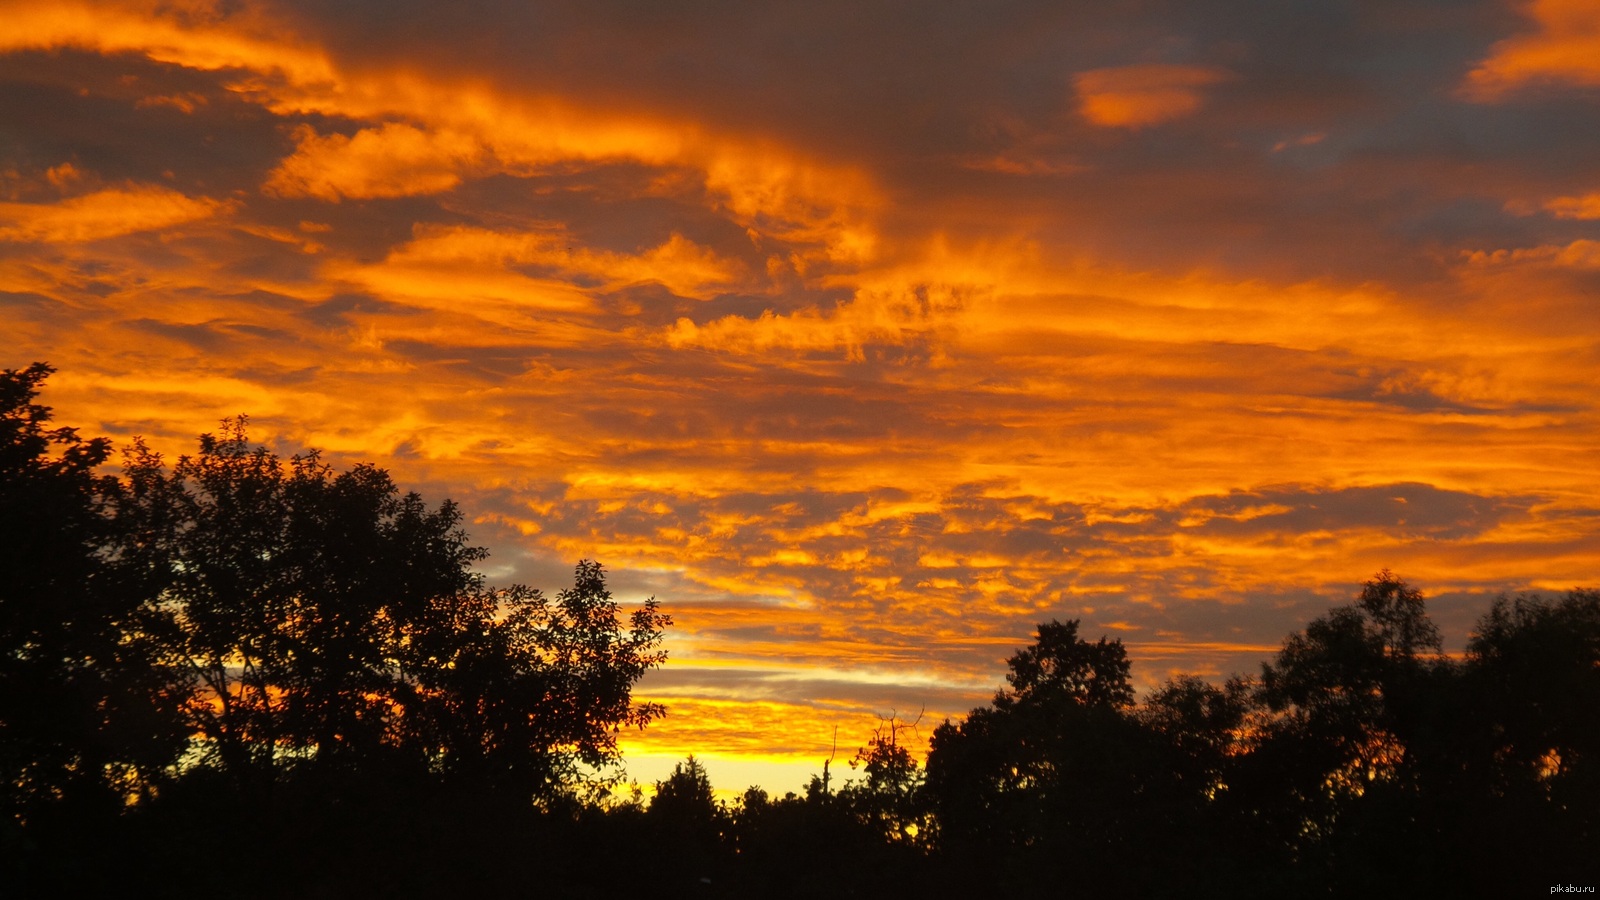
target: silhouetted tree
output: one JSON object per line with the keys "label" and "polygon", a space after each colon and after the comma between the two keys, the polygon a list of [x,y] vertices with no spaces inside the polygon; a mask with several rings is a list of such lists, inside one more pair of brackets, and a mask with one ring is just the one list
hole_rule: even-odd
{"label": "silhouetted tree", "polygon": [[1504,761],[1507,777],[1543,780],[1577,777],[1582,769],[1600,765],[1600,622],[1600,591],[1575,590],[1556,601],[1533,595],[1499,598],[1478,623],[1468,647],[1468,660],[1476,677],[1476,697],[1492,722],[1497,742],[1496,755]]}
{"label": "silhouetted tree", "polygon": [[115,551],[117,530],[110,512],[120,500],[121,484],[96,470],[111,453],[108,440],[83,440],[72,427],[49,427],[50,411],[33,401],[52,368],[38,364],[0,373],[0,886],[0,893],[24,894],[32,885],[50,885],[52,894],[90,893],[113,882],[122,866],[117,830],[129,804],[145,804],[170,782],[169,768],[184,748],[188,735],[178,711],[186,692],[162,648],[161,637],[171,631],[171,616],[156,603],[157,595]]}
{"label": "silhouetted tree", "polygon": [[923,820],[920,814],[906,819],[907,805],[918,809],[921,793],[916,788],[915,762],[899,741],[890,747],[886,728],[880,728],[859,758],[879,774],[875,787],[872,773],[865,781],[851,781],[838,790],[824,791],[821,777],[813,776],[803,794],[789,793],[775,800],[758,788],[748,789],[731,811],[729,830],[735,855],[730,872],[733,897],[811,898],[821,896],[949,895],[950,885],[936,882],[939,872],[928,856],[927,833],[919,828],[915,839],[903,826]]}
{"label": "silhouetted tree", "polygon": [[1134,714],[1158,745],[1156,769],[1147,774],[1141,803],[1146,805],[1144,844],[1165,848],[1144,865],[1145,883],[1158,895],[1238,898],[1273,895],[1278,889],[1265,875],[1285,861],[1278,833],[1262,827],[1261,810],[1255,806],[1248,763],[1259,737],[1262,715],[1255,682],[1234,676],[1218,687],[1194,676],[1174,677],[1148,697]]}
{"label": "silhouetted tree", "polygon": [[703,765],[692,755],[677,765],[667,779],[655,783],[655,793],[646,812],[646,818],[653,827],[651,846],[656,859],[652,867],[667,896],[723,896],[728,886],[733,848],[730,838],[731,815],[724,805],[716,801],[710,779]]}
{"label": "silhouetted tree", "polygon": [[186,706],[201,764],[217,767],[246,790],[268,789],[287,773],[336,784],[382,772],[389,778],[441,778],[463,788],[525,799],[562,790],[587,768],[602,768],[616,759],[616,728],[643,725],[662,714],[660,706],[632,704],[630,687],[665,655],[657,648],[668,618],[649,600],[624,628],[598,563],[580,562],[573,587],[551,598],[521,586],[491,591],[471,566],[487,554],[467,542],[458,508],[448,501],[431,510],[417,494],[401,494],[386,472],[368,464],[337,474],[313,452],[284,463],[265,448],[250,445],[241,418],[168,470],[161,458],[137,444],[126,463],[130,492],[121,514],[140,557],[168,578],[161,598],[178,623],[169,649],[189,666],[198,689]]}
{"label": "silhouetted tree", "polygon": [[1455,713],[1464,725],[1454,737],[1465,753],[1463,788],[1473,793],[1451,810],[1465,824],[1457,834],[1466,856],[1502,859],[1500,884],[1508,889],[1548,871],[1569,871],[1581,861],[1591,873],[1600,854],[1600,657],[1600,591],[1574,590],[1557,600],[1531,595],[1499,598],[1478,622],[1470,642]]}
{"label": "silhouetted tree", "polygon": [[1201,796],[1212,796],[1227,789],[1233,761],[1247,751],[1246,724],[1255,706],[1253,695],[1254,685],[1244,679],[1230,678],[1220,689],[1195,676],[1180,676],[1172,679],[1146,699],[1137,712],[1137,717],[1163,739],[1173,752],[1174,774],[1187,790]]}
{"label": "silhouetted tree", "polygon": [[1428,618],[1422,594],[1386,570],[1364,585],[1356,602],[1330,611],[1287,639],[1274,660],[1263,665],[1259,696],[1272,711],[1250,760],[1246,790],[1307,884],[1331,884],[1347,892],[1438,886],[1441,866],[1434,857],[1442,842],[1428,805],[1436,790],[1430,782],[1443,776],[1444,693],[1456,673],[1450,661],[1440,655],[1439,633]]}
{"label": "silhouetted tree", "polygon": [[1010,671],[1006,677],[1012,689],[998,693],[993,704],[1000,710],[1019,706],[1100,709],[1126,709],[1134,703],[1134,693],[1129,678],[1130,664],[1121,640],[1108,641],[1103,637],[1092,644],[1078,637],[1078,621],[1064,623],[1056,621],[1039,625],[1034,644],[1019,651],[1007,661]]}
{"label": "silhouetted tree", "polygon": [[691,755],[683,762],[675,764],[673,773],[666,779],[655,783],[655,793],[648,808],[650,817],[671,825],[674,830],[700,832],[715,834],[720,824],[721,815],[706,769]]}
{"label": "silhouetted tree", "polygon": [[[572,586],[551,597],[521,586],[492,590],[472,568],[484,552],[468,543],[453,503],[431,507],[368,464],[337,474],[313,453],[285,461],[249,443],[240,418],[171,467],[140,443],[127,452],[122,478],[99,474],[111,447],[47,425],[50,411],[32,402],[48,366],[0,374],[0,883],[17,896],[185,890],[264,896],[359,888],[393,896],[425,895],[451,888],[509,889],[478,863],[483,843],[520,833],[544,848],[553,884],[590,884],[583,830],[644,838],[629,816],[582,812],[617,771],[619,730],[663,715],[660,705],[633,703],[631,686],[665,656],[659,645],[668,619],[652,599],[624,619],[597,562],[579,562]],[[223,832],[229,847],[195,868],[190,848],[215,845]],[[434,822],[462,839],[427,840]]]}
{"label": "silhouetted tree", "polygon": [[163,770],[183,750],[186,735],[176,711],[181,698],[158,640],[171,628],[171,617],[154,603],[155,595],[130,574],[115,554],[115,526],[108,512],[120,501],[121,487],[114,478],[96,473],[111,451],[108,440],[82,440],[71,427],[49,428],[50,410],[32,402],[52,369],[43,363],[0,373],[0,828],[8,828],[55,805],[97,803],[112,813],[148,794],[163,778]]}
{"label": "silhouetted tree", "polygon": [[[445,742],[428,746],[434,760],[448,773],[469,776],[473,781],[537,797],[567,789],[579,779],[614,767],[620,760],[617,736],[622,727],[642,728],[666,713],[660,703],[634,703],[630,690],[646,671],[663,663],[667,653],[660,648],[664,628],[672,623],[651,597],[623,623],[599,562],[579,561],[572,585],[551,599],[538,590],[518,586],[494,593],[496,619],[487,626],[487,640],[475,638],[449,668],[428,664],[430,697],[438,699],[427,720]],[[595,788],[605,790],[612,782],[601,778]],[[474,629],[484,629],[483,619],[474,619]]]}
{"label": "silhouetted tree", "polygon": [[[1007,684],[988,705],[936,728],[922,769],[891,714],[854,758],[865,778],[775,799],[753,787],[732,807],[716,801],[707,771],[693,755],[658,785],[651,805],[606,798],[621,728],[648,724],[662,708],[632,701],[632,685],[665,655],[659,644],[668,619],[651,600],[624,621],[597,562],[579,562],[570,589],[488,588],[453,503],[431,507],[370,464],[337,473],[313,452],[285,461],[249,441],[241,418],[172,466],[136,442],[119,478],[100,473],[110,444],[55,427],[35,399],[49,367],[0,372],[0,893],[43,896],[153,893],[448,895],[581,894],[614,887],[618,848],[668,896],[962,895],[1000,893],[1241,897],[1512,892],[1594,871],[1600,832],[1600,591],[1500,599],[1478,623],[1463,660],[1446,658],[1420,592],[1384,570],[1355,598],[1290,635],[1256,680],[1175,677],[1136,706],[1122,642],[1081,639],[1077,622],[1049,622],[1008,661]],[[518,846],[518,865],[484,864],[485,846]],[[216,846],[222,833],[230,847],[195,867],[190,848]]]}
{"label": "silhouetted tree", "polygon": [[747,790],[733,810],[730,828],[737,864],[732,873],[738,896],[797,898],[836,895],[861,889],[862,873],[869,871],[860,862],[871,854],[872,838],[838,800],[837,794],[823,791],[820,777],[813,777],[804,794],[789,793],[775,800],[757,787]]}
{"label": "silhouetted tree", "polygon": [[1156,768],[1157,743],[1129,713],[1133,700],[1127,656],[1120,641],[1087,642],[1078,637],[1078,622],[1041,624],[1036,642],[1008,660],[1010,689],[997,693],[992,707],[973,710],[963,722],[943,722],[932,735],[925,787],[936,815],[942,845],[973,875],[972,890],[986,879],[1011,880],[1015,888],[1041,888],[1074,871],[1091,885],[1104,882],[1109,889],[1112,872],[1129,864],[1147,811],[1138,801]]}
{"label": "silhouetted tree", "polygon": [[851,768],[861,767],[866,777],[863,781],[851,781],[839,793],[839,800],[855,817],[881,840],[925,846],[932,840],[931,818],[924,807],[922,791],[924,776],[919,765],[902,738],[902,733],[914,730],[918,721],[901,722],[893,713],[880,721],[874,733],[851,761]]}

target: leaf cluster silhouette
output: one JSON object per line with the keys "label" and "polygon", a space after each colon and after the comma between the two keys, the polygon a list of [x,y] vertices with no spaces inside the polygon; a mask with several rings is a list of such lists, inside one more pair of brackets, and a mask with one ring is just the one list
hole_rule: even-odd
{"label": "leaf cluster silhouette", "polygon": [[856,775],[837,788],[826,775],[780,798],[752,786],[732,803],[718,800],[705,766],[691,755],[645,799],[618,795],[618,730],[647,725],[666,711],[631,699],[638,678],[665,659],[660,640],[670,620],[652,600],[623,620],[598,563],[578,563],[573,585],[555,594],[485,585],[456,505],[430,506],[370,464],[336,473],[313,452],[286,461],[251,443],[240,418],[171,466],[137,441],[110,476],[111,444],[50,425],[50,410],[33,402],[50,369],[39,364],[0,375],[0,882],[18,896],[134,896],[216,892],[240,896],[614,896],[648,891],[669,897],[970,896],[1200,897],[1518,895],[1556,883],[1593,883],[1600,844],[1600,591],[1502,597],[1480,618],[1463,656],[1445,655],[1422,593],[1387,571],[1295,634],[1251,677],[1176,677],[1138,701],[1122,641],[1082,636],[1079,621],[1048,622],[1008,660],[1008,678],[991,703],[933,727],[923,763],[909,751],[912,722],[888,715],[852,760]]}
{"label": "leaf cluster silhouette", "polygon": [[[320,878],[313,860],[331,846],[412,835],[422,811],[487,822],[526,810],[564,808],[606,791],[619,775],[618,730],[644,726],[665,712],[659,705],[633,703],[632,686],[666,657],[660,643],[669,620],[652,598],[623,621],[597,562],[579,562],[573,585],[552,597],[521,585],[491,589],[473,568],[486,552],[470,544],[454,503],[432,507],[369,464],[338,474],[312,452],[286,461],[249,441],[242,417],[171,466],[138,441],[124,455],[121,478],[100,474],[111,445],[48,425],[51,412],[33,401],[50,368],[39,364],[0,376],[0,740],[0,869],[10,885],[95,894],[143,881],[158,893],[165,880],[204,889],[206,878],[179,877],[188,847],[228,847],[227,861],[213,866],[216,888],[262,895],[296,877]],[[231,852],[242,838],[251,852]]]}

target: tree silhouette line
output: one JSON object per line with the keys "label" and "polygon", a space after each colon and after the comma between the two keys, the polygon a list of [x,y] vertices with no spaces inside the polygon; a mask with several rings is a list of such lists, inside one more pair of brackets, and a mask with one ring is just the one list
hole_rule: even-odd
{"label": "tree silhouette line", "polygon": [[987,705],[934,727],[923,763],[907,747],[908,723],[888,717],[851,762],[858,775],[835,788],[826,774],[779,798],[753,786],[733,802],[717,801],[706,768],[691,755],[645,799],[621,793],[617,734],[665,714],[630,695],[640,676],[666,659],[660,640],[671,621],[653,600],[624,617],[597,562],[579,562],[572,585],[552,597],[521,585],[493,589],[474,569],[486,552],[471,545],[452,502],[431,507],[371,464],[336,473],[313,452],[286,460],[250,443],[241,417],[171,465],[136,440],[110,475],[111,444],[54,426],[36,394],[52,369],[41,363],[0,374],[0,882],[16,896],[149,896],[217,892],[246,897],[615,896],[647,891],[671,897],[978,896],[999,895],[1186,897],[1510,895],[1593,878],[1600,855],[1600,591],[1501,597],[1478,622],[1464,656],[1445,656],[1421,593],[1384,570],[1355,598],[1291,635],[1258,675],[1213,683],[1179,676],[1137,702],[1122,642],[1079,635],[1079,621],[1048,622],[1008,662],[1007,683]]}

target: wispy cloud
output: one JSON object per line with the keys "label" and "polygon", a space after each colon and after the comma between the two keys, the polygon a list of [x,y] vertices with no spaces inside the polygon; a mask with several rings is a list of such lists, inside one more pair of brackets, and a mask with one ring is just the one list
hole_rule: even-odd
{"label": "wispy cloud", "polygon": [[1470,72],[1466,86],[1470,95],[1483,100],[1500,100],[1513,91],[1532,86],[1600,86],[1600,11],[1583,0],[1536,0],[1524,8],[1530,21],[1521,32],[1496,43],[1487,58]]}
{"label": "wispy cloud", "polygon": [[225,205],[209,198],[193,199],[175,191],[152,185],[134,185],[126,188],[112,188],[51,203],[0,203],[0,241],[23,243],[81,243],[140,232],[165,229],[211,217]]}
{"label": "wispy cloud", "polygon": [[1090,70],[1076,75],[1074,80],[1083,116],[1093,124],[1106,127],[1141,128],[1187,116],[1199,109],[1203,99],[1203,89],[1226,79],[1226,71],[1206,67],[1164,64],[1140,64]]}

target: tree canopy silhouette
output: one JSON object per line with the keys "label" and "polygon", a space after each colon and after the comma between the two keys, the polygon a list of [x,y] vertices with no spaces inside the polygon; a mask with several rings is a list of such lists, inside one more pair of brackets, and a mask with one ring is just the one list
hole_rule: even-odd
{"label": "tree canopy silhouette", "polygon": [[[135,441],[112,476],[110,443],[55,426],[36,398],[49,366],[0,372],[0,884],[21,895],[110,894],[143,873],[143,891],[246,894],[524,895],[533,881],[555,893],[611,888],[618,846],[669,896],[804,896],[895,891],[950,897],[1005,892],[1236,897],[1513,893],[1595,871],[1600,834],[1600,591],[1500,598],[1478,622],[1463,655],[1446,655],[1421,592],[1383,570],[1353,598],[1291,633],[1255,678],[1175,677],[1136,703],[1127,651],[1119,640],[1082,638],[1078,621],[1048,621],[1007,662],[1006,684],[987,705],[937,726],[921,768],[892,713],[855,757],[864,778],[774,799],[752,787],[736,805],[720,803],[695,756],[658,784],[650,807],[607,797],[620,729],[653,722],[664,710],[632,700],[632,686],[665,656],[660,643],[669,621],[652,599],[624,618],[598,562],[578,562],[572,585],[555,593],[487,586],[455,504],[430,505],[370,464],[338,472],[313,451],[285,460],[250,441],[241,417],[171,464]],[[215,844],[221,823],[241,848],[196,868],[189,848]],[[484,845],[517,844],[528,860],[484,866]]]}
{"label": "tree canopy silhouette", "polygon": [[1174,678],[1135,707],[1121,642],[1080,639],[1076,622],[1041,624],[1035,642],[1009,658],[1008,688],[958,722],[945,722],[933,734],[922,801],[935,814],[936,855],[969,890],[995,884],[1037,891],[1073,878],[1092,894],[1260,897],[1317,892],[1345,897],[1430,890],[1512,892],[1579,861],[1600,858],[1600,649],[1600,592],[1575,590],[1562,599],[1501,598],[1479,622],[1463,660],[1445,656],[1421,592],[1386,570],[1364,585],[1354,602],[1334,608],[1288,637],[1257,679],[1232,677],[1219,687],[1192,676]]}
{"label": "tree canopy silhouette", "polygon": [[159,599],[176,624],[164,646],[186,664],[191,690],[183,712],[200,739],[193,749],[201,765],[218,767],[239,784],[269,784],[283,774],[385,771],[531,798],[569,786],[582,767],[601,768],[616,760],[616,729],[643,725],[662,714],[660,706],[630,702],[631,686],[665,657],[658,645],[668,619],[651,599],[624,626],[598,563],[580,562],[573,587],[551,597],[522,586],[491,590],[471,567],[487,556],[460,529],[462,512],[449,500],[432,509],[415,493],[402,494],[385,471],[368,464],[337,474],[313,452],[284,461],[249,441],[241,418],[170,468],[144,445],[135,445],[125,464],[129,489],[119,512],[127,554],[165,579]]}
{"label": "tree canopy silhouette", "polygon": [[47,427],[49,410],[33,402],[50,368],[41,364],[0,376],[0,630],[0,785],[10,822],[92,785],[118,810],[175,779],[217,781],[245,794],[265,796],[285,780],[313,781],[329,797],[362,780],[392,785],[439,785],[530,802],[572,790],[615,768],[618,729],[645,725],[665,712],[659,705],[633,703],[630,690],[644,672],[665,660],[660,640],[670,620],[652,598],[624,619],[597,562],[579,562],[573,585],[551,597],[528,587],[490,588],[474,567],[487,553],[468,542],[459,508],[448,500],[434,508],[368,463],[337,473],[313,451],[287,460],[249,441],[243,417],[200,439],[198,452],[169,464],[139,441],[126,452],[121,478],[98,472],[110,455],[110,443]]}
{"label": "tree canopy silhouette", "polygon": [[1008,689],[998,692],[991,707],[973,710],[962,722],[943,722],[932,734],[925,780],[945,848],[963,861],[976,891],[988,880],[1022,890],[1041,889],[1073,871],[1093,882],[1129,863],[1138,825],[1130,816],[1141,811],[1127,801],[1146,792],[1145,784],[1158,769],[1150,760],[1156,746],[1129,713],[1134,700],[1125,648],[1120,641],[1101,639],[1091,643],[1078,636],[1078,621],[1041,624],[1035,643],[1009,658]]}
{"label": "tree canopy silhouette", "polygon": [[178,711],[181,700],[162,638],[171,632],[172,616],[118,557],[117,548],[124,544],[114,512],[126,497],[120,482],[97,471],[112,451],[105,439],[84,440],[70,427],[49,428],[50,411],[32,401],[52,369],[43,363],[0,373],[0,827],[45,813],[50,807],[88,803],[116,813],[125,799],[146,792],[185,745],[186,733]]}

